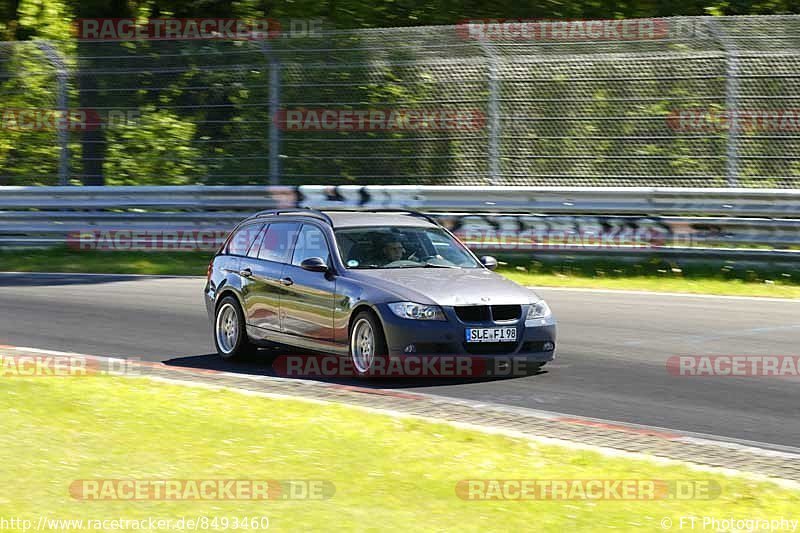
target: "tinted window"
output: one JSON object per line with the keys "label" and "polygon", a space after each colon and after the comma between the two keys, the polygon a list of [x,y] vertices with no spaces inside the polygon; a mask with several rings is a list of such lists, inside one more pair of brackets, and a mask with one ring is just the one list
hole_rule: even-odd
{"label": "tinted window", "polygon": [[315,226],[307,224],[302,227],[298,237],[293,256],[292,264],[299,266],[303,260],[313,257],[318,257],[322,258],[324,262],[328,263],[329,252],[326,240],[322,231]]}
{"label": "tinted window", "polygon": [[283,222],[269,224],[262,240],[258,255],[259,259],[262,259],[277,262],[288,262],[289,255],[291,248],[299,227],[299,223]]}
{"label": "tinted window", "polygon": [[261,224],[251,224],[239,228],[230,238],[226,245],[224,253],[234,255],[245,255],[255,240],[262,226]]}

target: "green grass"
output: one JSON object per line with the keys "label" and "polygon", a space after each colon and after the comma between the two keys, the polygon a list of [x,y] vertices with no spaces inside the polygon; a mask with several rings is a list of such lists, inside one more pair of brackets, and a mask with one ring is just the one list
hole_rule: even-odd
{"label": "green grass", "polygon": [[[658,531],[662,519],[693,515],[765,519],[796,516],[800,493],[770,483],[670,466],[576,450],[419,421],[371,414],[350,407],[255,397],[232,392],[163,384],[144,379],[99,377],[89,378],[0,378],[0,407],[3,413],[3,430],[0,434],[0,483],[7,489],[0,493],[0,517],[84,519],[268,516],[271,530],[441,531],[455,529],[469,531],[595,531],[599,530]],[[331,499],[319,501],[81,501],[70,498],[69,485],[76,479],[310,479],[331,481],[337,490]],[[714,480],[721,485],[722,495],[711,500],[607,501],[466,501],[455,496],[456,482],[467,479],[621,479]]]}
{"label": "green grass", "polygon": [[213,254],[206,252],[126,252],[81,251],[63,248],[51,249],[9,250],[0,251],[0,271],[41,272],[98,273],[164,275],[205,275],[208,264]]}
{"label": "green grass", "polygon": [[739,280],[725,281],[710,279],[667,279],[658,277],[612,278],[593,278],[565,275],[529,274],[505,270],[502,274],[521,284],[536,287],[552,287],[585,288],[683,293],[784,298],[800,298],[800,287],[792,285],[756,283],[746,282]]}
{"label": "green grass", "polygon": [[[589,258],[562,258],[553,260],[530,260],[512,259],[497,271],[522,284],[546,287],[574,287],[657,291],[786,298],[800,298],[800,275],[796,267],[756,266],[747,262],[719,261],[669,261],[657,258],[630,261]],[[204,252],[114,252],[80,251],[63,248],[44,250],[0,251],[0,271],[116,273],[173,275],[205,275],[211,254]]]}
{"label": "green grass", "polygon": [[566,258],[546,261],[530,261],[512,260],[502,265],[498,272],[521,284],[533,286],[588,288],[651,291],[786,298],[800,298],[800,275],[796,266],[755,265],[749,262],[723,261],[680,261],[657,258],[627,262],[592,258]]}

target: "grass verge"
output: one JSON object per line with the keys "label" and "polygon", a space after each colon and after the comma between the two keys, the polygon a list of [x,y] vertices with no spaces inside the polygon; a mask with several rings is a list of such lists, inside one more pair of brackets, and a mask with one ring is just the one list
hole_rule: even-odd
{"label": "grass verge", "polygon": [[[498,272],[524,285],[548,287],[573,287],[751,296],[761,296],[781,298],[800,298],[800,275],[795,267],[755,266],[751,263],[730,261],[720,262],[676,261],[657,258],[628,261],[597,258],[560,258],[547,260],[528,260],[514,259],[502,264]],[[114,252],[80,251],[64,249],[0,251],[0,271],[94,273],[172,275],[205,275],[210,256],[208,252]]]}
{"label": "grass verge", "polygon": [[668,292],[784,298],[800,298],[800,276],[795,265],[756,265],[750,262],[734,261],[699,261],[695,260],[679,261],[655,257],[636,261],[609,260],[594,258],[565,258],[545,260],[511,260],[501,266],[498,272],[519,283],[532,286],[587,288]]}
{"label": "grass verge", "polygon": [[10,250],[0,251],[0,271],[37,272],[100,273],[162,275],[205,275],[212,253],[206,252],[124,252],[82,251],[59,247],[50,249]]}
{"label": "grass verge", "polygon": [[[43,515],[49,518],[94,520],[199,517],[269,517],[271,530],[408,530],[410,523],[415,531],[472,530],[594,531],[598,530],[651,531],[660,529],[665,518],[677,525],[682,516],[763,519],[792,518],[800,504],[800,493],[770,483],[622,458],[454,428],[447,425],[373,414],[345,406],[260,398],[229,391],[217,391],[122,377],[42,378],[1,378],[0,403],[4,416],[0,442],[0,484],[16,489],[0,493],[0,516],[37,520]],[[81,501],[71,498],[69,488],[75,479],[206,479],[327,480],[335,485],[335,495],[328,500],[260,501]],[[467,501],[456,496],[456,483],[466,479],[536,479],[712,480],[720,484],[722,494],[711,500],[683,499],[667,500]]]}

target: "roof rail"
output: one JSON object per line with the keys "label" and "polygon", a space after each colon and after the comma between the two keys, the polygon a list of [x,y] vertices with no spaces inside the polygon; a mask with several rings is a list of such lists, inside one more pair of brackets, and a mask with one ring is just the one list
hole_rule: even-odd
{"label": "roof rail", "polygon": [[[319,210],[308,208],[294,208],[296,209],[274,210],[266,210],[258,212],[250,218],[254,218],[287,214],[292,214],[307,215],[324,221],[332,226],[334,225],[332,220],[329,215]],[[431,216],[417,211],[405,209],[380,208],[374,209],[342,209],[333,211],[349,212],[372,213],[388,213],[407,214],[415,217],[422,218],[435,225],[440,226],[438,220]]]}
{"label": "roof rail", "polygon": [[351,211],[357,212],[374,213],[390,213],[407,214],[415,217],[422,218],[438,226],[442,225],[438,221],[438,220],[431,216],[421,212],[407,209],[379,208],[375,209],[352,209]]}
{"label": "roof rail", "polygon": [[290,214],[296,214],[310,216],[324,221],[333,227],[333,221],[328,215],[321,211],[309,208],[294,208],[296,209],[274,210],[266,210],[258,212],[251,217],[253,218]]}

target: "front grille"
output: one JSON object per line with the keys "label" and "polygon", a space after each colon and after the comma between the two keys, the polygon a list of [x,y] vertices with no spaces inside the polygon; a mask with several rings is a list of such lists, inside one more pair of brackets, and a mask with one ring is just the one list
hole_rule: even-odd
{"label": "front grille", "polygon": [[474,323],[487,322],[491,321],[489,309],[489,306],[457,306],[454,308],[457,316],[462,322],[472,322]]}
{"label": "front grille", "polygon": [[493,321],[514,321],[519,319],[521,315],[521,305],[494,305],[492,306],[458,306],[454,307],[456,315],[462,322],[471,323],[487,323]]}
{"label": "front grille", "polygon": [[511,353],[516,349],[519,343],[515,342],[478,343],[469,343],[465,342],[463,345],[466,352],[475,355],[502,355]]}
{"label": "front grille", "polygon": [[508,321],[519,320],[521,313],[521,305],[493,305],[491,308],[492,317],[494,321]]}

